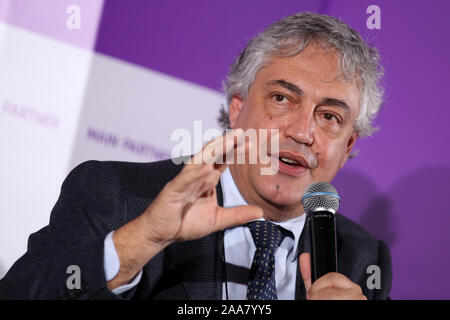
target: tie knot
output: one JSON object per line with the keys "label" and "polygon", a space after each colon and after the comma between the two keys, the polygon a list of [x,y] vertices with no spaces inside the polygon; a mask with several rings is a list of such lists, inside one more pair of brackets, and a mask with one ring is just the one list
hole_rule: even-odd
{"label": "tie knot", "polygon": [[268,221],[257,221],[247,224],[250,230],[256,247],[259,248],[266,248],[275,250],[281,243],[285,235],[283,231],[284,229],[275,224]]}

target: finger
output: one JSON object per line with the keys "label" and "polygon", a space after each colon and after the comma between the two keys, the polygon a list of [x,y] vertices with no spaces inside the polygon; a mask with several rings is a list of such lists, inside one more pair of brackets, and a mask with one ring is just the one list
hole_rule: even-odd
{"label": "finger", "polygon": [[203,179],[210,175],[214,170],[210,167],[206,166],[202,166],[189,170],[184,170],[173,179],[170,184],[170,190],[177,192],[187,192],[192,191],[196,188],[192,188],[194,184],[200,184]]}
{"label": "finger", "polygon": [[[231,164],[247,164],[245,163],[256,164],[257,152],[254,142],[250,138],[246,139],[242,129],[236,129],[236,135],[234,141],[231,140],[227,143],[233,143],[234,146],[226,148],[224,153],[221,158],[216,161],[215,168],[216,169],[222,172]],[[251,159],[255,159],[253,163]]]}
{"label": "finger", "polygon": [[299,258],[299,262],[300,270],[304,284],[305,284],[306,293],[308,294],[309,290],[311,286],[311,270],[310,257],[310,253],[306,252],[302,254],[301,254]]}
{"label": "finger", "polygon": [[210,174],[206,176],[201,178],[200,184],[195,186],[196,188],[196,198],[200,197],[201,196],[211,196],[214,190],[215,190],[220,178],[221,174],[222,173],[216,170],[213,170]]}
{"label": "finger", "polygon": [[321,290],[317,292],[311,293],[309,296],[309,300],[368,300],[364,295],[353,289],[342,289],[329,287]]}
{"label": "finger", "polygon": [[222,230],[231,227],[245,224],[247,222],[261,218],[263,215],[263,211],[260,207],[252,205],[247,205],[243,206],[239,206],[230,208],[225,208],[219,207],[217,214],[217,220],[215,228],[215,231]]}
{"label": "finger", "polygon": [[309,291],[310,296],[311,295],[325,288],[331,288],[329,287],[340,289],[353,289],[361,293],[363,292],[360,287],[342,274],[335,272],[330,272],[317,279],[312,285]]}
{"label": "finger", "polygon": [[[205,164],[218,164],[222,166],[216,166],[216,168],[223,168],[222,172],[230,163],[229,163],[230,156],[234,154],[235,149],[242,150],[241,146],[245,146],[245,142],[244,131],[241,129],[237,130],[232,130],[228,132],[222,137],[223,139],[215,142],[206,146],[205,146],[203,155]],[[234,156],[230,158],[233,160]]]}
{"label": "finger", "polygon": [[223,161],[224,156],[230,152],[235,148],[245,143],[245,139],[243,139],[244,133],[245,132],[241,129],[237,130],[232,130],[228,131],[225,135],[218,137],[209,142],[198,152],[192,157],[188,163],[188,165],[195,164],[203,164],[212,165],[217,163],[221,164],[225,163]]}

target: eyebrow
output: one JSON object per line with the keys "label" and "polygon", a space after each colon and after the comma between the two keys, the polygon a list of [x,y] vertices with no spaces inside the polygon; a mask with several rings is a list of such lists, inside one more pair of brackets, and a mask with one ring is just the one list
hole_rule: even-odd
{"label": "eyebrow", "polygon": [[342,100],[334,98],[323,98],[319,104],[320,105],[335,106],[343,108],[345,111],[349,113],[350,112],[350,108],[346,102]]}
{"label": "eyebrow", "polygon": [[[305,95],[304,94],[303,90],[298,87],[298,86],[292,83],[285,80],[280,79],[278,80],[272,80],[267,82],[266,85],[271,86],[280,86],[290,91],[299,96]],[[342,100],[336,98],[332,98],[326,97],[327,98],[323,98],[320,102],[319,105],[335,106],[343,108],[346,112],[350,113],[350,108],[346,102]]]}
{"label": "eyebrow", "polygon": [[299,96],[301,96],[304,94],[302,90],[296,85],[287,81],[283,80],[272,80],[268,82],[267,81],[266,85],[271,86],[277,85],[282,87],[286,89]]}

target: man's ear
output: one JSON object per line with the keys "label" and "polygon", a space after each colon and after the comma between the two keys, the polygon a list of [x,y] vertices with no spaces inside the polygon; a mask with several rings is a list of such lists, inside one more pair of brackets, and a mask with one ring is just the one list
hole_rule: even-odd
{"label": "man's ear", "polygon": [[232,97],[230,104],[229,112],[229,116],[230,128],[234,128],[237,121],[237,119],[241,111],[243,103],[243,99],[236,95]]}
{"label": "man's ear", "polygon": [[347,146],[346,155],[343,160],[341,164],[341,169],[349,157],[354,146],[358,137],[358,132],[356,131],[354,131],[351,135],[348,141]]}

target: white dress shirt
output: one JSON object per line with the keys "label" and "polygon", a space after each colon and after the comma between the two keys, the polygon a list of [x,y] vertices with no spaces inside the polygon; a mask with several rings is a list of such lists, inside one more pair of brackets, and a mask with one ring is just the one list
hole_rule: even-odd
{"label": "white dress shirt", "polygon": [[[296,257],[296,253],[300,235],[303,229],[305,221],[305,213],[299,217],[279,223],[275,222],[274,223],[292,232],[294,239],[290,237],[285,237],[277,250],[275,254],[275,279],[277,290],[277,295],[279,300],[293,300],[295,296],[296,279],[298,264]],[[245,226],[231,228],[226,230],[224,236],[225,258],[226,263],[245,268],[250,270],[256,248],[249,228]],[[226,169],[220,177],[223,195],[223,207],[227,208],[237,206],[248,204],[242,196],[235,184],[229,169]],[[232,282],[233,275],[227,274],[227,283],[223,283],[223,299],[226,299],[226,286],[228,286],[228,298],[231,300],[241,300],[246,299],[247,288],[247,284]]]}
{"label": "white dress shirt", "polygon": [[[298,264],[296,257],[296,253],[300,235],[304,226],[305,220],[305,213],[299,217],[279,223],[275,222],[274,223],[292,232],[294,239],[290,237],[285,237],[277,250],[275,254],[275,279],[277,290],[277,295],[279,300],[291,300],[295,298],[295,289]],[[224,234],[225,261],[227,265],[232,265],[245,268],[239,270],[250,270],[256,248],[254,244],[252,236],[248,227],[244,226],[235,227],[227,229]],[[221,176],[220,179],[223,195],[223,207],[227,208],[237,206],[248,204],[242,196],[235,184],[229,169],[227,168]],[[104,266],[106,281],[110,281],[118,274],[120,267],[120,261],[112,239],[113,231],[106,236],[104,243]],[[246,299],[247,287],[247,283],[234,282],[235,276],[227,270],[227,282],[223,282],[223,299],[227,298],[226,292],[228,291],[228,298],[232,300],[242,300]],[[142,269],[131,282],[127,284],[114,289],[112,292],[118,294],[128,291],[138,284],[142,275]],[[238,278],[242,278],[241,274]]]}

